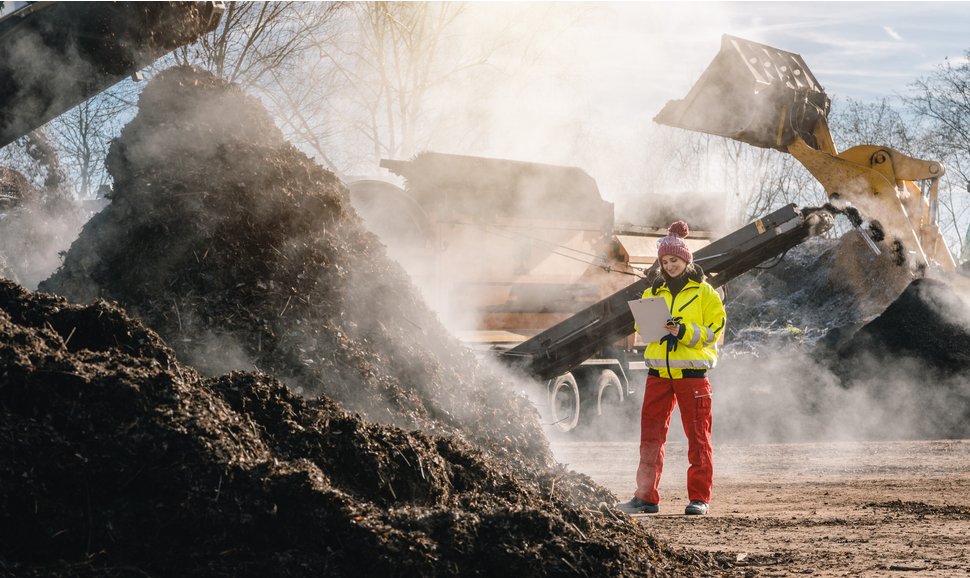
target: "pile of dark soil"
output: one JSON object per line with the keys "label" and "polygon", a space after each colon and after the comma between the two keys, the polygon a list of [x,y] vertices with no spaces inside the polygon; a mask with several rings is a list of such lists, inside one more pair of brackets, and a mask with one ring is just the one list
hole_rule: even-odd
{"label": "pile of dark soil", "polygon": [[889,365],[904,366],[908,360],[918,363],[928,382],[938,382],[970,371],[970,308],[953,290],[950,285],[942,281],[924,278],[913,281],[906,289],[883,313],[860,329],[839,347],[836,353],[836,368],[840,374],[850,379],[872,373],[875,369]]}
{"label": "pile of dark soil", "polygon": [[161,73],[146,86],[139,100],[139,112],[112,145],[106,164],[115,184],[109,206],[89,221],[67,254],[62,268],[39,287],[80,304],[98,298],[117,303],[159,334],[179,359],[209,376],[236,370],[256,370],[273,375],[307,397],[324,394],[373,421],[436,432],[464,434],[484,446],[512,449],[541,462],[551,459],[533,407],[506,384],[480,368],[474,357],[440,323],[400,266],[389,258],[377,238],[366,231],[349,201],[348,190],[337,178],[290,145],[258,101],[204,71],[182,66]]}
{"label": "pile of dark soil", "polygon": [[[834,350],[817,348],[815,356],[835,374],[844,388],[863,392],[879,406],[891,408],[900,418],[897,422],[908,421],[914,437],[963,439],[970,435],[970,331],[970,307],[954,290],[953,282],[925,278],[913,281],[896,301],[889,305],[883,313],[861,328]],[[886,429],[892,431],[895,424],[887,422]]]}
{"label": "pile of dark soil", "polygon": [[455,436],[440,436],[369,423],[323,396],[307,400],[265,374],[237,372],[208,379],[182,364],[154,333],[104,301],[83,307],[0,280],[0,516],[0,573],[11,576],[510,576],[690,576],[731,567],[728,557],[671,550],[630,519],[599,508],[610,496],[587,478],[557,465],[543,469],[510,452],[488,452]]}
{"label": "pile of dark soil", "polygon": [[915,277],[914,272],[907,267],[895,265],[889,246],[882,242],[882,255],[876,256],[857,232],[851,231],[836,239],[814,238],[792,249],[774,267],[751,270],[728,284],[725,305],[729,323],[725,350],[729,352],[767,351],[792,342],[812,346],[827,335],[834,344],[883,312],[903,291]]}

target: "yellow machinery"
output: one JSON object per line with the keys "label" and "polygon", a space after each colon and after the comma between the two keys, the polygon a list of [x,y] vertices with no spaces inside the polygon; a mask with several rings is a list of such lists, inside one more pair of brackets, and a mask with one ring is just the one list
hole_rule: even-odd
{"label": "yellow machinery", "polygon": [[[899,259],[923,266],[937,264],[946,272],[957,266],[937,226],[938,183],[945,170],[941,162],[914,159],[890,148],[870,145],[857,146],[838,153],[826,122],[831,102],[799,55],[724,34],[721,50],[683,100],[670,101],[653,120],[662,124],[727,137],[761,147],[772,148],[791,154],[822,184],[835,207],[851,202],[875,228],[881,229]],[[921,190],[914,181],[930,180],[928,191]]]}

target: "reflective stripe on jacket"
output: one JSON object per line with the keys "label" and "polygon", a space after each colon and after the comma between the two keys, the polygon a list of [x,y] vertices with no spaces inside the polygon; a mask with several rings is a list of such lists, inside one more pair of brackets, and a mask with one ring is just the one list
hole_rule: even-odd
{"label": "reflective stripe on jacket", "polygon": [[[657,341],[648,343],[644,356],[647,367],[657,369],[662,377],[683,378],[682,370],[690,368],[701,369],[710,369],[715,366],[717,359],[717,341],[725,331],[726,317],[721,299],[709,283],[689,280],[683,289],[674,298],[666,284],[657,289],[656,295],[650,288],[644,292],[643,297],[662,296],[666,301],[671,317],[682,317],[681,323],[684,327],[683,335],[679,338],[677,349],[668,353],[666,344]],[[671,376],[666,371],[669,364]]]}

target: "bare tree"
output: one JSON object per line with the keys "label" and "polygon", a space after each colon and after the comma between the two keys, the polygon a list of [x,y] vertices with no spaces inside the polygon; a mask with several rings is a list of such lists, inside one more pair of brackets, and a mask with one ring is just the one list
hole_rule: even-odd
{"label": "bare tree", "polygon": [[[533,11],[528,18],[498,12],[511,7],[460,2],[377,2],[356,4],[332,35],[317,42],[322,69],[329,75],[327,85],[339,88],[336,92],[318,95],[334,115],[332,123],[346,128],[347,149],[358,152],[344,162],[356,170],[375,170],[381,158],[408,158],[420,150],[447,142],[467,146],[484,142],[481,134],[489,129],[467,110],[475,110],[475,103],[494,95],[499,86],[514,80],[521,81],[528,69],[536,77],[548,77],[549,70],[539,73],[539,63],[549,57],[551,44],[586,10],[582,7],[512,6]],[[468,32],[484,19],[491,23],[486,34]]]}
{"label": "bare tree", "polygon": [[940,193],[940,207],[941,227],[962,261],[970,258],[970,230],[967,225],[970,220],[970,203],[966,191],[970,190],[970,113],[970,64],[966,60],[970,55],[970,49],[965,54],[965,59],[956,64],[947,59],[928,76],[920,78],[911,85],[912,95],[902,98],[914,114],[924,122],[921,144],[926,153],[945,164],[947,171]]}
{"label": "bare tree", "polygon": [[325,34],[331,18],[341,4],[330,2],[233,2],[226,2],[226,10],[217,29],[201,38],[198,42],[182,47],[163,60],[161,66],[170,66],[173,62],[177,64],[190,64],[203,67],[229,82],[235,83],[248,90],[264,91],[278,89],[278,78],[297,73],[301,55],[313,46],[316,38]]}
{"label": "bare tree", "polygon": [[913,155],[917,146],[918,136],[912,126],[908,125],[899,108],[893,107],[889,98],[884,98],[876,103],[866,103],[847,98],[845,104],[840,106],[836,103],[830,116],[831,132],[837,148],[841,151],[859,145],[871,145],[886,146]]}
{"label": "bare tree", "polygon": [[649,141],[641,145],[645,159],[638,176],[644,192],[671,194],[690,192],[704,192],[724,195],[727,214],[725,220],[729,228],[736,228],[779,208],[784,204],[793,203],[803,206],[816,206],[825,202],[825,193],[819,183],[790,155],[771,149],[760,148],[719,136],[667,127],[652,127],[643,137]]}
{"label": "bare tree", "polygon": [[[949,170],[957,172],[964,182],[970,182],[970,63],[965,61],[955,65],[948,59],[941,65],[937,66],[935,71],[928,76],[919,79],[911,85],[913,96],[904,97],[904,101],[918,117],[930,123],[927,128],[932,136],[927,139],[927,147],[938,152],[950,161]],[[966,58],[970,58],[970,49],[966,53]]]}
{"label": "bare tree", "polygon": [[61,156],[65,161],[67,171],[74,186],[75,197],[84,198],[91,197],[91,191],[107,181],[108,176],[103,165],[110,141],[119,133],[124,123],[133,112],[136,88],[133,83],[126,81],[80,104],[54,120],[50,126]]}

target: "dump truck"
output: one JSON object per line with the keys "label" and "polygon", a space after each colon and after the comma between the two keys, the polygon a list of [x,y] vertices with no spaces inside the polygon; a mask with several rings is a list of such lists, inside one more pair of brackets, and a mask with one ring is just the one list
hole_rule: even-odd
{"label": "dump truck", "polygon": [[7,145],[70,109],[125,79],[133,76],[165,54],[190,43],[217,27],[225,10],[224,2],[5,2],[0,18],[0,148]]}
{"label": "dump truck", "polygon": [[[617,219],[613,204],[603,200],[594,179],[578,168],[517,161],[425,152],[408,161],[383,160],[381,166],[406,180],[405,189],[384,181],[360,180],[349,183],[352,200],[369,228],[377,233],[438,310],[444,323],[468,346],[545,385],[549,420],[560,430],[569,431],[584,423],[613,418],[613,412],[629,408],[646,378],[643,351],[627,302],[639,298],[657,273],[656,246],[671,221],[689,215],[693,224],[717,221],[694,212],[660,205],[657,199],[644,198],[664,221],[634,224]],[[730,234],[693,229],[686,241],[716,287],[832,226],[833,215],[821,209],[802,210],[790,204]]]}
{"label": "dump truck", "polygon": [[[665,226],[635,225],[616,219],[614,204],[603,200],[595,180],[581,169],[530,162],[425,152],[407,161],[383,160],[381,166],[406,180],[405,189],[383,181],[361,180],[349,184],[354,205],[389,248],[389,253],[405,267],[449,328],[468,346],[484,357],[495,357],[640,279],[656,258],[656,241],[667,233]],[[610,406],[623,405],[640,379],[632,376],[630,364],[642,364],[642,345],[630,332],[601,347],[573,367],[559,387],[561,401],[552,421],[566,431],[579,425],[582,407],[596,406],[596,415],[608,415]],[[694,230],[687,241],[695,251],[706,246],[716,233]]]}

